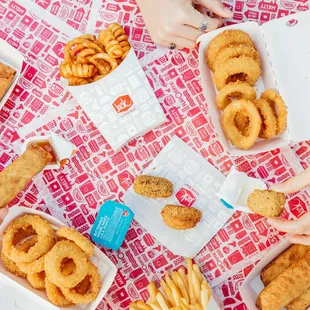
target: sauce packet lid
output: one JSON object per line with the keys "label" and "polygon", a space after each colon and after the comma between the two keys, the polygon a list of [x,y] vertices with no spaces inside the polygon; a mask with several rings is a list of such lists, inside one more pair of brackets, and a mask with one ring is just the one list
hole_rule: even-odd
{"label": "sauce packet lid", "polygon": [[122,204],[112,201],[106,201],[101,207],[91,231],[90,235],[92,240],[96,243],[113,250],[118,250],[121,246],[124,240],[133,218],[134,214],[128,207]]}

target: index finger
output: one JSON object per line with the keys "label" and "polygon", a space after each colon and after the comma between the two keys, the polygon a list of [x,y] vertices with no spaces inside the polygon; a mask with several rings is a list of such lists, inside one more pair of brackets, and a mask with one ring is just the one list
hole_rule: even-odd
{"label": "index finger", "polygon": [[301,219],[293,220],[288,220],[281,218],[269,218],[268,221],[269,224],[278,230],[282,232],[286,232],[292,234],[303,234],[303,229],[304,229]]}

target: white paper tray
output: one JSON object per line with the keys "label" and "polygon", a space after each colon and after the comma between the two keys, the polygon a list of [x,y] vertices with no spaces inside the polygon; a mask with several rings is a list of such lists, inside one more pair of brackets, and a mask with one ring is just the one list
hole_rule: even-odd
{"label": "white paper tray", "polygon": [[[111,286],[117,273],[117,267],[109,260],[107,256],[100,251],[97,247],[94,247],[94,254],[91,259],[91,260],[98,268],[101,278],[101,284],[102,286],[98,295],[95,301],[86,305],[78,305],[68,308],[60,308],[53,305],[48,300],[45,292],[33,289],[26,280],[18,277],[4,269],[1,259],[0,261],[0,277],[3,282],[13,286],[16,290],[20,292],[30,299],[32,299],[44,309],[60,309],[81,310],[79,309],[88,310],[95,310]],[[42,212],[32,209],[20,207],[12,207],[0,227],[0,250],[2,247],[2,240],[3,234],[8,225],[12,220],[25,214],[30,214],[39,215],[55,227],[59,228],[65,225],[53,217]]]}

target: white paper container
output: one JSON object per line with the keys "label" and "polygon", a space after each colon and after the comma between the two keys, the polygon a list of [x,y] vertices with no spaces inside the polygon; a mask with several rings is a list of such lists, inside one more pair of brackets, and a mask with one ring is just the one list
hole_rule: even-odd
{"label": "white paper container", "polygon": [[44,170],[48,170],[59,169],[62,167],[61,161],[68,159],[76,152],[76,147],[70,142],[52,132],[51,131],[50,135],[44,136],[38,136],[32,137],[28,139],[23,143],[21,153],[25,152],[29,145],[30,144],[36,142],[44,141],[48,141],[51,145],[52,146],[54,151],[57,158],[57,163],[52,163],[45,166]]}
{"label": "white paper container", "polygon": [[22,68],[23,62],[23,58],[21,54],[14,48],[4,40],[0,39],[0,62],[9,66],[16,70],[16,74],[12,83],[10,87],[3,97],[0,101],[0,111],[12,92],[20,76],[20,75]]}
{"label": "white paper container", "polygon": [[[225,147],[231,155],[236,156],[259,153],[278,148],[288,144],[292,141],[301,141],[310,139],[310,124],[308,118],[310,111],[309,101],[310,95],[310,80],[309,76],[310,68],[310,42],[309,38],[310,20],[310,11],[300,13],[273,20],[260,26],[254,22],[241,23],[216,30],[201,36],[198,40],[200,42],[199,55],[199,63],[204,93],[207,101],[212,121],[218,135]],[[212,73],[205,61],[205,51],[212,39],[226,29],[239,29],[248,33],[254,42],[259,54],[262,65],[262,76],[258,81],[256,85],[257,94],[258,98],[262,92],[267,89],[277,89],[283,98],[288,108],[288,123],[287,130],[278,137],[271,140],[266,140],[260,139],[248,150],[241,150],[232,145],[226,138],[221,126],[221,112],[217,107],[215,102],[217,91],[213,82]]]}
{"label": "white paper container", "polygon": [[128,142],[136,137],[144,134],[152,129],[157,127],[167,120],[161,107],[151,87],[135,54],[132,48],[125,60],[110,74],[96,82],[90,84],[79,86],[68,86],[68,81],[63,79],[63,82],[72,95],[82,107],[115,152]]}
{"label": "white paper container", "polygon": [[249,177],[244,173],[237,171],[234,166],[230,171],[220,189],[218,196],[226,202],[228,203],[236,210],[249,213],[254,213],[248,208],[247,203],[248,196],[256,189],[264,190],[268,187],[266,183],[259,179]]}
{"label": "white paper container", "polygon": [[[212,238],[222,227],[235,211],[227,209],[221,204],[217,193],[226,178],[206,160],[180,139],[175,136],[171,140],[143,173],[144,175],[148,175],[164,177],[171,181],[174,185],[174,192],[172,196],[166,199],[153,199],[141,196],[135,193],[132,187],[126,192],[123,198],[124,202],[135,214],[135,219],[160,242],[176,255],[180,255],[186,257],[194,257]],[[203,215],[200,223],[192,229],[186,230],[174,230],[168,227],[163,221],[161,214],[162,209],[166,204],[193,206],[202,211]]]}
{"label": "white paper container", "polygon": [[[0,277],[2,281],[14,286],[14,288],[34,301],[43,307],[43,309],[67,309],[76,310],[80,309],[87,310],[95,310],[98,305],[105,295],[113,282],[117,272],[116,266],[96,247],[94,247],[94,254],[91,259],[91,260],[98,268],[101,278],[101,284],[102,286],[98,295],[95,301],[86,305],[78,305],[68,308],[60,308],[55,306],[48,301],[45,292],[33,289],[26,280],[18,277],[4,269],[1,259],[0,262]],[[0,227],[0,248],[2,248],[2,240],[3,234],[8,225],[12,220],[25,214],[32,214],[39,215],[50,223],[54,227],[59,228],[65,225],[53,217],[48,215],[45,213],[32,209],[20,207],[12,207]]]}
{"label": "white paper container", "polygon": [[280,254],[286,250],[291,244],[289,240],[285,240],[278,246],[273,250],[263,259],[260,262],[251,272],[244,281],[241,287],[240,286],[240,291],[241,297],[244,302],[249,310],[254,310],[258,309],[255,304],[258,296],[260,292],[265,288],[260,278],[260,274],[264,268],[266,266],[272,261]]}

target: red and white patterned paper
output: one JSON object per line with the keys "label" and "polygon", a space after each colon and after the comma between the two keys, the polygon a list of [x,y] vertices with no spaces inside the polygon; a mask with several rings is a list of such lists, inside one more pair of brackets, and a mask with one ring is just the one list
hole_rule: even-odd
{"label": "red and white patterned paper", "polygon": [[[0,37],[19,49],[27,60],[17,87],[0,113],[0,169],[7,165],[17,156],[15,150],[27,136],[47,133],[51,130],[73,142],[79,150],[62,171],[47,171],[41,176],[36,177],[33,183],[11,203],[34,208],[50,213],[83,233],[88,234],[98,209],[103,201],[110,199],[121,201],[125,191],[129,188],[137,174],[146,167],[175,134],[186,142],[223,173],[227,173],[232,165],[251,176],[272,182],[281,182],[301,171],[310,162],[310,144],[306,142],[287,148],[253,156],[230,158],[223,149],[213,129],[199,79],[197,52],[169,52],[159,49],[140,60],[146,74],[169,120],[166,124],[133,141],[117,153],[113,152],[99,132],[76,103],[67,101],[71,98],[59,81],[57,66],[61,59],[64,42],[80,33],[73,28],[83,31],[92,27],[98,31],[104,24],[96,23],[111,14],[111,22],[117,20],[126,25],[135,49],[141,57],[155,48],[147,34],[137,6],[133,1],[119,0],[96,1],[95,12],[91,8],[91,1],[69,1],[22,1],[0,0]],[[238,292],[238,288],[255,263],[273,246],[285,237],[274,230],[261,217],[250,214],[236,213],[195,259],[227,309],[246,309]],[[184,259],[173,255],[138,224],[135,220],[120,251],[115,252],[102,249],[119,268],[117,278],[99,309],[126,309],[131,299],[147,299],[146,286],[149,280],[156,279],[169,269],[173,269],[183,264]],[[254,20],[262,23],[271,19],[305,10],[309,7],[309,0],[283,1],[231,0],[223,2],[234,10],[234,18],[227,23]],[[295,218],[305,213],[309,207],[309,193],[305,191],[289,196],[286,217]],[[83,7],[86,13],[77,27],[68,27],[77,9]],[[70,13],[66,15],[54,12],[52,8],[55,3],[61,8],[69,8]],[[91,23],[85,26],[84,22],[88,20],[87,16],[96,16],[100,10],[100,20],[90,19]]]}

